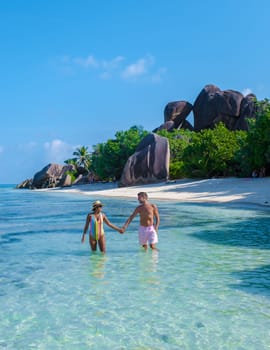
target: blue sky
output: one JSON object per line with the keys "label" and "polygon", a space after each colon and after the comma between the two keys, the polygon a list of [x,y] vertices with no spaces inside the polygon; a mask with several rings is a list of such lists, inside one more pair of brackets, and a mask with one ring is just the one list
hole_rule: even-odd
{"label": "blue sky", "polygon": [[150,131],[162,124],[164,107],[169,101],[186,100],[192,103],[205,85],[211,83],[223,89],[233,89],[246,93],[252,91],[260,99],[270,97],[269,43],[270,31],[269,20],[270,4],[268,0],[251,1],[233,0],[220,1],[144,0],[75,0],[13,0],[0,2],[0,41],[1,45],[0,66],[0,89],[1,93],[0,114],[1,119],[0,158],[2,169],[0,173],[0,183],[17,183],[31,177],[48,163],[55,162],[62,164],[64,160],[71,157],[75,148],[81,146],[91,146],[114,137],[116,131],[129,129],[132,125],[139,125]]}

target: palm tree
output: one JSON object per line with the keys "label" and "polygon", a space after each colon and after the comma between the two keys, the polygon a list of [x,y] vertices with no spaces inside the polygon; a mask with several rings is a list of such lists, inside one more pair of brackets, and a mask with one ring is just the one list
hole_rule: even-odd
{"label": "palm tree", "polygon": [[78,147],[73,153],[73,155],[77,158],[74,158],[76,162],[77,165],[80,166],[84,167],[85,169],[89,170],[89,168],[91,160],[91,156],[89,152],[88,151],[88,147],[86,146],[81,146],[83,147]]}
{"label": "palm tree", "polygon": [[77,158],[70,158],[72,159],[68,159],[64,161],[65,164],[72,165],[76,168],[77,162]]}

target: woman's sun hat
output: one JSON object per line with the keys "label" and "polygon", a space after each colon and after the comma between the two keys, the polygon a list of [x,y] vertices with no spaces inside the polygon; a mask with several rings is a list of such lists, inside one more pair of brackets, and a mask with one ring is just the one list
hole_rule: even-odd
{"label": "woman's sun hat", "polygon": [[94,202],[93,202],[92,206],[92,210],[93,210],[100,206],[101,208],[103,206],[102,202],[98,200]]}

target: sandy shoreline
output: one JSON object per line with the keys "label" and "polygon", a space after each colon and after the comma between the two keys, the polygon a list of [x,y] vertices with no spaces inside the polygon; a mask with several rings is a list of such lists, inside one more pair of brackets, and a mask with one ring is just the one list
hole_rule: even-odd
{"label": "sandy shoreline", "polygon": [[156,184],[118,188],[116,183],[106,183],[102,184],[98,183],[90,184],[59,189],[53,189],[53,191],[57,191],[84,194],[95,198],[104,197],[135,198],[138,192],[143,191],[147,192],[150,199],[172,200],[180,202],[221,203],[241,203],[264,206],[270,208],[270,177],[265,178],[230,178],[214,179],[192,180],[187,179],[160,183]]}

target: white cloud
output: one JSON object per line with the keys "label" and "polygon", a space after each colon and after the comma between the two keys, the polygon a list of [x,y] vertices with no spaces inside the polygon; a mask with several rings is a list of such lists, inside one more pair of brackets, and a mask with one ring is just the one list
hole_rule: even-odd
{"label": "white cloud", "polygon": [[4,152],[4,147],[0,145],[0,154]]}
{"label": "white cloud", "polygon": [[90,68],[88,67],[97,68],[99,66],[99,62],[93,57],[95,56],[90,55],[86,57],[76,57],[72,59],[72,62],[78,65],[83,67],[84,68]]}
{"label": "white cloud", "polygon": [[140,76],[144,75],[148,72],[150,67],[152,66],[154,62],[154,58],[151,56],[146,56],[145,58],[141,58],[136,61],[136,62],[129,65],[124,69],[122,73],[122,77],[125,79],[131,79],[136,78]]}
{"label": "white cloud", "polygon": [[109,71],[117,69],[125,58],[124,57],[119,55],[115,57],[110,60],[103,60],[105,59],[100,60],[96,59],[93,55],[89,55],[85,57],[72,57],[65,55],[66,56],[62,56],[60,60],[62,64],[69,67],[74,66],[78,66],[85,69],[92,68],[98,68],[102,69],[106,71]]}
{"label": "white cloud", "polygon": [[242,93],[244,96],[248,96],[247,95],[252,93],[252,90],[249,88],[245,88],[246,89],[243,89]]}
{"label": "white cloud", "polygon": [[[61,69],[66,74],[70,74],[75,73],[75,69],[76,67],[84,70],[93,69],[95,70],[99,78],[103,80],[107,80],[113,78],[121,78],[125,80],[138,80],[139,78],[143,78],[154,83],[161,81],[166,71],[166,68],[160,68],[154,66],[155,60],[153,56],[147,55],[141,58],[134,62],[128,63],[128,59],[121,55],[118,55],[108,60],[95,58],[92,54],[85,57],[79,56],[74,57],[66,55],[61,57],[60,61],[62,66]],[[126,63],[124,66],[124,61]]]}
{"label": "white cloud", "polygon": [[111,60],[108,61],[106,60],[101,61],[101,64],[103,68],[107,71],[108,70],[112,70],[117,69],[122,62],[122,61],[126,59],[122,56],[117,56]]}
{"label": "white cloud", "polygon": [[50,142],[46,142],[44,143],[45,155],[48,162],[58,163],[62,163],[67,159],[72,157],[72,154],[75,148],[74,146],[68,144],[61,140],[57,139]]}

